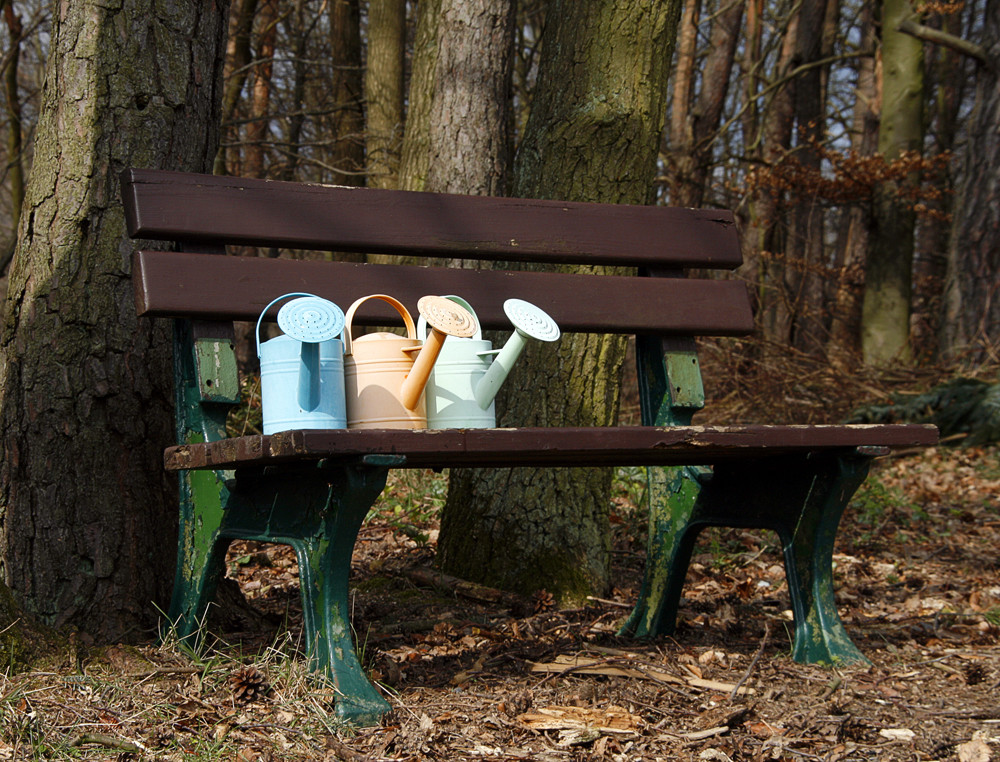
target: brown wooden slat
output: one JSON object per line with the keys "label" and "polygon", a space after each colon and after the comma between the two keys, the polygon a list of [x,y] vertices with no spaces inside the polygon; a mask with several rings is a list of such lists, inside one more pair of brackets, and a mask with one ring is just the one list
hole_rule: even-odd
{"label": "brown wooden slat", "polygon": [[130,236],[154,240],[269,246],[318,250],[390,253],[489,260],[713,268],[735,268],[742,260],[733,215],[727,211],[482,197],[338,187],[149,170],[130,169],[121,174],[122,192]]}
{"label": "brown wooden slat", "polygon": [[[541,307],[567,332],[650,333],[701,335],[743,335],[753,332],[753,318],[747,289],[741,281],[731,281],[466,270],[435,267],[408,267],[147,251],[137,252],[132,273],[139,315],[256,321],[262,309],[274,298],[289,292],[311,292],[329,299],[346,310],[356,298],[373,293],[387,293],[401,300],[415,317],[417,298],[429,293],[462,295],[472,304],[485,328],[508,330],[511,325],[501,309],[504,299],[518,297]],[[398,314],[379,300],[363,306],[356,320],[359,325],[400,325]]]}
{"label": "brown wooden slat", "polygon": [[210,443],[170,447],[165,454],[165,465],[169,470],[258,466],[295,460],[346,459],[378,454],[405,455],[407,468],[437,468],[467,466],[588,466],[709,464],[735,459],[758,458],[862,447],[896,448],[934,445],[939,437],[935,426],[915,425],[783,426],[753,426],[715,427],[624,427],[449,430],[321,430],[284,432],[267,437],[251,436]]}

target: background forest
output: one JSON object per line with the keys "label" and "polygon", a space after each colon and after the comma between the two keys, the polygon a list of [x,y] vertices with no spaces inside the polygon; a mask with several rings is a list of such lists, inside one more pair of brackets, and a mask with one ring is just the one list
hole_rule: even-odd
{"label": "background forest", "polygon": [[[785,346],[851,366],[860,356],[872,363],[929,362],[958,353],[973,363],[995,357],[1000,321],[996,235],[989,206],[999,156],[979,130],[1000,101],[990,47],[997,38],[983,0],[952,3],[887,0],[882,5],[844,0],[799,3],[786,0],[685,0],[671,74],[671,91],[655,189],[655,204],[732,208],[739,216],[747,263],[738,275],[754,286],[761,334],[767,345]],[[416,3],[400,0],[238,0],[232,4],[223,100],[223,138],[214,171],[240,176],[418,189],[426,183],[427,167],[414,166],[403,140],[409,118],[423,106],[410,64],[419,38]],[[0,195],[0,274],[10,262],[39,105],[49,27],[47,2],[3,2],[4,111]],[[507,116],[513,145],[500,156],[513,157],[529,113],[545,25],[545,1],[524,0],[518,4]],[[422,10],[432,14],[439,0],[421,0]],[[487,191],[505,193],[501,182]]]}

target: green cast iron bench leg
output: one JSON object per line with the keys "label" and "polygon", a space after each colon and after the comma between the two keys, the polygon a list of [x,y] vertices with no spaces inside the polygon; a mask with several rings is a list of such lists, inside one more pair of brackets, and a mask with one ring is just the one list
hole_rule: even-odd
{"label": "green cast iron bench leg", "polygon": [[[646,573],[638,603],[620,634],[641,638],[670,634],[674,629],[683,583],[697,534],[706,526],[769,528],[777,532],[782,543],[790,596],[795,619],[794,658],[797,662],[826,664],[869,663],[848,637],[836,609],[832,575],[832,551],[837,528],[845,507],[868,473],[869,455],[847,453],[805,458],[772,458],[751,462],[718,464],[712,472],[696,469],[657,469],[651,480],[650,548]],[[653,486],[665,487],[662,498],[655,498]]]}
{"label": "green cast iron bench leg", "polygon": [[314,670],[328,674],[338,693],[335,709],[339,717],[356,724],[375,724],[391,708],[368,680],[357,657],[351,633],[348,604],[348,582],[353,548],[365,515],[384,488],[389,468],[402,460],[393,456],[369,456],[361,462],[334,465],[314,464],[297,469],[236,474],[234,479],[223,479],[228,472],[196,471],[183,473],[181,483],[192,487],[182,491],[178,570],[169,617],[180,639],[195,640],[224,568],[225,550],[232,538],[291,544],[299,561],[306,647]]}
{"label": "green cast iron bench leg", "polygon": [[207,610],[216,593],[218,582],[224,574],[226,551],[230,541],[221,537],[220,532],[229,492],[224,480],[224,472],[201,470],[181,472],[180,477],[179,536],[176,569],[171,602],[167,617],[173,630],[180,642],[196,648],[200,645]]}
{"label": "green cast iron bench leg", "polygon": [[[339,717],[356,725],[375,725],[392,708],[366,677],[356,653],[351,627],[348,600],[348,586],[353,548],[364,517],[384,487],[388,467],[338,467],[334,472],[337,482],[332,495],[332,504],[323,517],[323,525],[320,531],[301,540],[291,542],[298,557],[307,648],[315,671],[323,671],[332,678],[337,694],[335,709]],[[392,465],[400,459],[385,459]]]}

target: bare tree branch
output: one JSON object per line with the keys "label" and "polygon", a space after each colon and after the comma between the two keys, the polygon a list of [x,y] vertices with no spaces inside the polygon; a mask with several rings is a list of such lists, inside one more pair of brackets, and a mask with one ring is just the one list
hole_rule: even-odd
{"label": "bare tree branch", "polygon": [[905,19],[897,25],[898,31],[928,42],[944,46],[962,54],[976,59],[991,68],[995,68],[995,62],[991,60],[984,47],[944,31],[920,24],[910,19]]}

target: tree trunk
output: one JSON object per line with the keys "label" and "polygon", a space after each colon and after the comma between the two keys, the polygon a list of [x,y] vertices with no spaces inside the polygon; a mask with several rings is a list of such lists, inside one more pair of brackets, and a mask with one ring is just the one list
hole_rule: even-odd
{"label": "tree trunk", "polygon": [[398,168],[404,121],[404,69],[406,0],[370,0],[369,4],[367,68],[365,77],[366,113],[366,133],[368,186],[378,188],[396,188],[398,181]]}
{"label": "tree trunk", "polygon": [[[22,23],[13,6],[12,0],[6,0],[2,5],[10,43],[10,49],[6,56],[6,65],[3,71],[3,82],[6,105],[7,125],[7,161],[6,172],[10,187],[11,207],[11,230],[17,230],[24,194],[24,176],[22,150],[22,140],[23,130],[18,77],[22,32]],[[10,240],[10,248],[6,251],[0,248],[0,278],[6,269],[8,262],[7,252],[13,249],[14,241]],[[8,242],[0,242],[1,246]]]}
{"label": "tree trunk", "polygon": [[[526,130],[515,161],[513,196],[642,204],[651,201],[657,151],[663,127],[667,75],[680,12],[680,0],[638,3],[606,0],[554,0],[550,8],[538,81]],[[445,570],[458,576],[521,593],[544,588],[565,601],[603,590],[608,581],[610,472],[604,469],[497,469],[463,472],[460,481],[453,478],[443,516],[439,552]],[[556,347],[531,345],[501,391],[497,406],[499,425],[608,425],[616,419],[625,341],[601,335],[565,335]]]}
{"label": "tree trunk", "polygon": [[1000,0],[987,0],[982,38],[993,66],[980,66],[977,77],[975,110],[968,124],[969,131],[961,195],[955,206],[956,215],[949,253],[945,295],[945,313],[942,329],[942,349],[951,356],[963,356],[972,363],[995,357],[1000,341],[1000,195],[1000,137],[996,128],[1000,118]]}
{"label": "tree trunk", "polygon": [[263,0],[257,19],[258,31],[258,41],[253,72],[242,174],[248,177],[261,178],[265,177],[265,150],[270,131],[270,106],[278,16],[277,0]]}
{"label": "tree trunk", "polygon": [[[884,365],[894,361],[909,363],[911,358],[909,334],[915,218],[912,206],[912,191],[920,180],[912,176],[905,181],[881,183],[876,189],[874,197],[874,228],[866,275],[862,317],[862,346],[865,363]],[[879,136],[879,151],[889,162],[897,159],[905,152],[921,152],[923,136],[923,42],[897,30],[899,22],[914,15],[911,0],[884,0],[882,17],[883,105]]]}
{"label": "tree trunk", "polygon": [[693,162],[691,151],[693,141],[692,130],[692,111],[694,96],[694,79],[697,50],[698,28],[701,0],[684,0],[677,37],[676,65],[673,73],[672,94],[670,101],[670,118],[667,131],[669,141],[665,153],[665,170],[669,192],[669,204],[675,206],[681,206]]}
{"label": "tree trunk", "polygon": [[727,0],[713,18],[708,47],[703,66],[701,87],[691,118],[688,145],[682,148],[685,157],[680,166],[686,167],[676,198],[671,193],[671,204],[687,207],[701,207],[707,190],[707,183],[713,164],[712,142],[717,135],[731,80],[735,53],[746,0]]}
{"label": "tree trunk", "polygon": [[[841,367],[848,367],[855,362],[860,353],[861,304],[871,225],[869,203],[858,203],[843,211],[843,242],[836,249],[841,252],[831,325],[831,339],[828,354],[831,360]],[[876,44],[874,10],[870,4],[862,5],[859,30],[862,50],[871,51],[871,55],[862,57],[857,64],[857,94],[853,114],[851,150],[864,157],[873,155],[877,149],[880,100],[875,52]]]}
{"label": "tree trunk", "polygon": [[340,185],[357,186],[364,184],[364,127],[362,57],[359,0],[333,0],[330,4],[330,25],[333,77],[331,88],[335,112],[331,115],[329,133],[333,146],[329,164],[339,171],[334,175],[333,182]]}
{"label": "tree trunk", "polygon": [[[821,357],[826,343],[826,331],[824,323],[823,285],[825,278],[823,262],[824,207],[815,190],[799,188],[792,206],[791,234],[786,254],[791,265],[786,274],[786,280],[792,287],[789,295],[793,303],[791,319],[791,342],[798,350]],[[820,150],[824,134],[825,112],[824,68],[814,65],[799,75],[795,84],[795,116],[798,138],[796,159],[805,169],[818,173],[821,165]],[[803,4],[797,30],[796,60],[799,65],[814,64],[824,57],[823,40],[828,0],[814,0]]]}
{"label": "tree trunk", "polygon": [[[764,339],[783,345],[789,341],[791,315],[788,280],[791,276],[784,258],[787,233],[782,223],[779,211],[782,200],[780,191],[768,187],[753,193],[750,232],[756,240],[756,250],[759,254],[756,280],[758,299],[757,321]],[[794,82],[786,81],[794,67],[799,11],[795,9],[782,36],[779,56],[772,76],[776,87],[764,106],[760,134],[760,158],[765,168],[775,166],[786,159],[790,148],[794,115]]]}
{"label": "tree trunk", "polygon": [[258,0],[235,0],[231,6],[224,78],[224,87],[221,109],[221,121],[223,133],[223,143],[232,143],[232,146],[220,145],[215,158],[213,168],[213,174],[240,174],[239,150],[238,146],[240,133],[239,128],[233,123],[242,91],[248,76],[252,59],[251,39],[253,23],[257,11]]}
{"label": "tree trunk", "polygon": [[431,128],[430,113],[434,97],[438,47],[437,33],[442,0],[420,0],[417,6],[418,15],[409,90],[408,107],[400,165],[400,188],[417,191],[425,189],[430,162],[430,132]]}
{"label": "tree trunk", "polygon": [[162,470],[162,448],[174,438],[169,330],[162,322],[136,318],[130,279],[132,243],[127,239],[118,183],[118,173],[130,166],[208,171],[216,151],[227,2],[163,5],[146,0],[129,0],[115,7],[91,3],[65,3],[52,18],[51,45],[30,176],[0,332],[0,546],[3,578],[20,604],[50,625],[74,625],[101,640],[138,637],[157,620],[156,606],[165,606],[172,578],[177,507],[176,485]]}
{"label": "tree trunk", "polygon": [[296,0],[294,11],[285,15],[284,25],[291,49],[293,74],[290,98],[290,106],[286,108],[284,146],[279,152],[281,168],[277,176],[283,181],[295,181],[300,164],[302,132],[305,124],[307,109],[305,101],[307,77],[311,62],[307,60],[307,52],[310,35],[315,26],[315,20],[307,20],[304,0]]}
{"label": "tree trunk", "polygon": [[504,194],[507,174],[508,120],[514,3],[509,0],[441,0],[438,23],[435,87],[430,109],[429,160],[426,188],[432,191],[494,196]]}
{"label": "tree trunk", "polygon": [[[943,293],[947,268],[949,241],[951,235],[955,182],[951,167],[943,168],[933,182],[935,197],[922,201],[936,213],[919,218],[918,248],[914,259],[912,337],[915,355],[922,359],[933,359],[939,355],[938,328],[943,309]],[[926,87],[932,95],[928,98],[930,134],[928,153],[935,158],[954,151],[958,131],[960,110],[965,100],[967,75],[966,65],[974,66],[974,59],[966,59],[960,52],[944,46],[929,46],[926,58]],[[940,25],[943,30],[956,37],[962,37],[962,16],[959,12],[941,16]]]}
{"label": "tree trunk", "polygon": [[[759,115],[760,111],[758,102],[761,77],[763,26],[763,0],[746,0],[745,40],[740,61],[743,71],[742,86],[743,107],[740,119],[743,136],[743,153],[750,162],[760,156],[759,136],[761,128]],[[736,208],[737,220],[742,231],[741,244],[743,263],[739,269],[739,276],[754,288],[751,292],[755,308],[759,305],[760,289],[756,288],[761,282],[763,241],[762,220],[757,208],[757,198],[762,198],[763,194],[758,194]]]}

